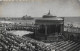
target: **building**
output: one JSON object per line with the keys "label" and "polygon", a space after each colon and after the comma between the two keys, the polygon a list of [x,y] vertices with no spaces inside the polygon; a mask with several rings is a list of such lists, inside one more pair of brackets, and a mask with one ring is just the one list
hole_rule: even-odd
{"label": "building", "polygon": [[35,37],[36,39],[43,40],[47,40],[58,41],[58,38],[59,40],[64,30],[64,19],[59,17],[54,16],[50,14],[50,10],[49,13],[46,15],[42,15],[44,16],[40,19],[36,19],[35,21],[35,25],[39,28],[36,28]]}

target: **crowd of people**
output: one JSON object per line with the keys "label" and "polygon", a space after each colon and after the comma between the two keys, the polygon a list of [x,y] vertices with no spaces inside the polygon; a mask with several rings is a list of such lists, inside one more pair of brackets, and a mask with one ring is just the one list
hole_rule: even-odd
{"label": "crowd of people", "polygon": [[4,34],[0,34],[0,47],[2,47],[2,49],[0,50],[5,51],[49,51],[51,50],[46,48],[46,44],[43,42],[38,41],[30,38],[28,37],[20,37],[12,34],[6,33],[2,33]]}
{"label": "crowd of people", "polygon": [[8,33],[2,33],[4,34],[0,34],[0,51],[52,51],[52,50],[56,51],[54,50],[58,51],[62,51],[66,50],[67,51],[80,50],[80,48],[79,50],[80,44],[69,40],[67,41],[54,42],[49,44],[50,45],[45,45],[47,44],[41,41],[35,40],[31,38],[23,36],[24,37],[19,37],[19,36]]}

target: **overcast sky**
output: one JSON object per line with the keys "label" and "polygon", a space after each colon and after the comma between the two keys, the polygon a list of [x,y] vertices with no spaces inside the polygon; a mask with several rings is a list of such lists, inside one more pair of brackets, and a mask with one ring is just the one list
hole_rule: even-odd
{"label": "overcast sky", "polygon": [[76,17],[80,16],[80,1],[78,0],[28,0],[25,2],[13,2],[9,1],[11,2],[6,1],[8,2],[3,1],[2,3],[0,0],[0,17],[21,17],[27,14],[28,16],[37,17],[42,17],[42,15],[47,14],[49,10],[51,10],[51,14],[53,15],[60,16],[66,16],[64,17],[68,16],[66,17],[72,16],[70,17],[75,16],[73,17],[78,16]]}

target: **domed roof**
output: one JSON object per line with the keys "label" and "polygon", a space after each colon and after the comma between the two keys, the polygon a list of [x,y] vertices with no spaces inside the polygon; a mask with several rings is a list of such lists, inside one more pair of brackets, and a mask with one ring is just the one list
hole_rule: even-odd
{"label": "domed roof", "polygon": [[48,13],[49,14],[43,15],[43,18],[46,18],[57,17],[50,14],[50,9]]}

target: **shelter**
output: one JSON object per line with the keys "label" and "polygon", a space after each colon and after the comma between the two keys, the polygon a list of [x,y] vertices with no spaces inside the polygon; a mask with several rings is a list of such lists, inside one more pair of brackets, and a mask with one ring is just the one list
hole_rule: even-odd
{"label": "shelter", "polygon": [[35,37],[40,40],[53,40],[56,41],[54,40],[59,39],[58,36],[59,36],[63,33],[64,27],[64,19],[59,17],[54,16],[50,14],[50,10],[49,13],[47,15],[43,15],[43,18],[39,19],[36,19],[35,23],[38,28],[36,28]]}

